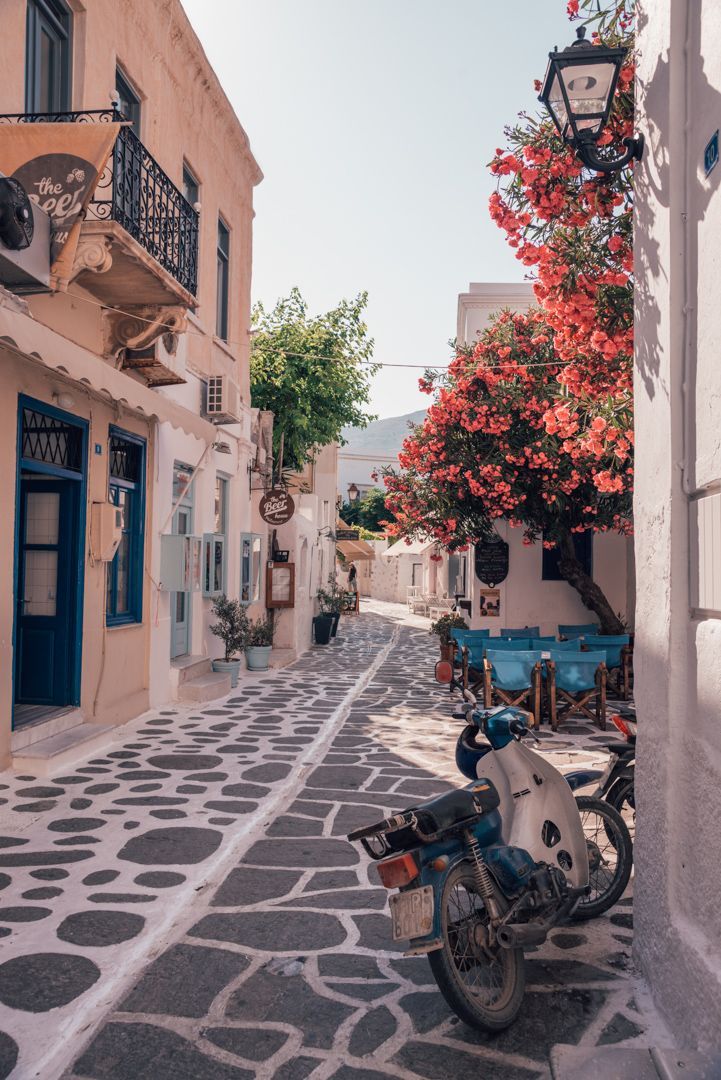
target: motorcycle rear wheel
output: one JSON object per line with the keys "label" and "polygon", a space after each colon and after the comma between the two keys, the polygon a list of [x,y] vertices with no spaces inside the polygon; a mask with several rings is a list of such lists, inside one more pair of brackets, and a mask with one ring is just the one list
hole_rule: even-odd
{"label": "motorcycle rear wheel", "polygon": [[605,800],[589,796],[577,796],[576,800],[585,834],[589,857],[589,882],[591,889],[589,896],[578,904],[572,917],[577,920],[586,920],[604,913],[620,899],[628,884],[633,864],[633,847],[627,826],[619,812]]}
{"label": "motorcycle rear wheel", "polygon": [[[444,946],[428,954],[431,970],[445,1000],[460,1019],[473,1028],[487,1032],[497,1032],[509,1026],[516,1019],[521,1007],[525,986],[523,950],[486,946],[483,942],[490,920],[482,898],[478,895],[472,869],[468,863],[461,863],[450,872],[444,885],[441,901],[441,930]],[[497,892],[498,904],[504,904],[501,894]]]}

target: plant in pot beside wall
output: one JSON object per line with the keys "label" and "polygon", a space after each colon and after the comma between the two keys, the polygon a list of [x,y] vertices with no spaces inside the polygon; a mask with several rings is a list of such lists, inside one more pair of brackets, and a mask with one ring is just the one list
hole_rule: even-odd
{"label": "plant in pot beside wall", "polygon": [[224,659],[213,660],[212,667],[215,672],[226,672],[230,674],[232,687],[237,686],[243,651],[248,630],[248,619],[244,608],[237,599],[230,599],[224,594],[215,598],[213,602],[213,614],[218,621],[209,627],[211,633],[222,640],[225,648]]}
{"label": "plant in pot beside wall", "polygon": [[324,645],[329,643],[336,627],[340,616],[340,606],[336,612],[334,608],[335,602],[331,590],[319,588],[316,595],[320,610],[318,614],[312,619],[313,637],[315,644]]}
{"label": "plant in pot beside wall", "polygon": [[249,670],[261,671],[268,669],[272,647],[274,627],[272,614],[268,616],[249,622],[245,646],[246,662]]}
{"label": "plant in pot beside wall", "polygon": [[328,580],[327,589],[319,589],[317,593],[320,609],[322,615],[331,615],[333,620],[331,630],[331,637],[335,639],[343,606],[344,592],[342,587],[338,584],[336,574],[331,574]]}
{"label": "plant in pot beside wall", "polygon": [[451,612],[442,616],[436,621],[431,624],[430,633],[435,634],[439,637],[440,645],[441,659],[446,660],[452,663],[455,651],[452,639],[452,634],[454,630],[468,629],[468,623],[459,615]]}

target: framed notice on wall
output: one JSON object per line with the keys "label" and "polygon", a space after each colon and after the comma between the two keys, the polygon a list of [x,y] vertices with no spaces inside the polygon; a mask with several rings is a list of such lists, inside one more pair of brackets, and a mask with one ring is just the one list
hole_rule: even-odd
{"label": "framed notice on wall", "polygon": [[295,578],[295,565],[291,563],[276,563],[272,562],[267,564],[266,581],[266,608],[294,608]]}

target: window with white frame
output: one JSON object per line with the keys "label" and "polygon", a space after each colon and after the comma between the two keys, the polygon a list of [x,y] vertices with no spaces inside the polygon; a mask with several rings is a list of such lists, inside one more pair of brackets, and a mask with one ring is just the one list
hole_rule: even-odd
{"label": "window with white frame", "polygon": [[241,564],[240,597],[241,603],[250,604],[257,602],[260,598],[262,561],[262,538],[259,534],[246,533],[241,535]]}

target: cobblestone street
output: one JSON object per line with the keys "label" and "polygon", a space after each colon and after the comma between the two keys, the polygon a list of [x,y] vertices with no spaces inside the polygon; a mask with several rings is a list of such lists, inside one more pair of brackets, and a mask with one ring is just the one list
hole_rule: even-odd
{"label": "cobblestone street", "polygon": [[[373,1080],[382,1076],[440,1078],[468,1075],[519,1080],[548,1075],[548,1051],[557,1044],[647,1043],[657,1036],[631,969],[632,899],[628,896],[605,918],[556,930],[547,944],[527,956],[527,994],[518,1023],[494,1039],[475,1034],[454,1018],[437,990],[425,958],[404,959],[391,940],[386,897],[364,855],[344,840],[347,831],[459,782],[452,757],[457,731],[447,695],[432,680],[437,641],[399,606],[368,604],[359,618],[343,618],[336,644],[308,652],[286,670],[244,675],[236,692],[207,709],[163,709],[124,727],[109,752],[49,781],[1,773],[0,902],[0,1077],[87,1077],[103,1080],[231,1080],[246,1078]],[[555,737],[542,730],[543,748],[560,764],[598,759],[611,736],[573,723]]]}

